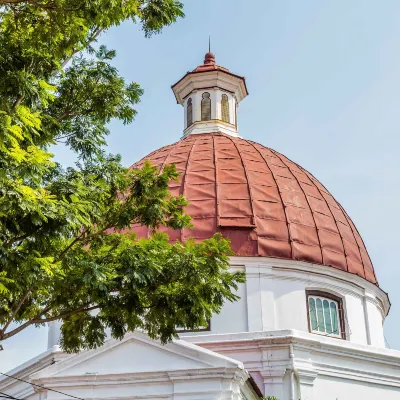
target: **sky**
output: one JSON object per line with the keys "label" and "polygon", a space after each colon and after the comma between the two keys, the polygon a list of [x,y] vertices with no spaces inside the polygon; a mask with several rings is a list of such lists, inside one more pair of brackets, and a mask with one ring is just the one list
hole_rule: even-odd
{"label": "sky", "polygon": [[[108,152],[121,154],[124,164],[128,166],[157,148],[180,139],[183,128],[183,110],[176,102],[170,87],[187,72],[202,63],[208,44],[209,35],[217,63],[246,78],[249,95],[239,106],[238,117],[240,135],[277,150],[304,167],[320,180],[343,206],[354,221],[366,244],[382,289],[389,293],[392,306],[385,323],[385,335],[389,348],[400,349],[400,291],[398,285],[400,274],[398,251],[399,247],[400,203],[400,1],[396,0],[226,0],[185,0],[186,18],[165,29],[162,34],[146,40],[138,26],[128,21],[100,36],[100,41],[118,52],[114,64],[127,81],[137,81],[145,91],[137,108],[138,114],[133,124],[127,126],[115,121],[110,124]],[[47,343],[47,328],[31,328],[4,342],[1,354],[1,371],[8,370],[45,350]],[[74,157],[64,148],[55,148],[56,159],[66,166],[74,163]]]}

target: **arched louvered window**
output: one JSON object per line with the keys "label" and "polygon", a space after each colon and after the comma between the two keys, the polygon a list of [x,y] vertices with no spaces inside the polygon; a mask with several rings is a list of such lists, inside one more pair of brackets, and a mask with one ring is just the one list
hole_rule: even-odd
{"label": "arched louvered window", "polygon": [[189,127],[193,122],[193,111],[192,100],[190,97],[187,102],[187,127]]}
{"label": "arched louvered window", "polygon": [[333,337],[345,338],[345,331],[344,316],[343,303],[340,298],[328,293],[317,291],[307,291],[307,299],[309,323],[310,332]]}
{"label": "arched louvered window", "polygon": [[202,96],[201,105],[201,120],[205,121],[210,120],[211,120],[211,104],[210,93],[206,92],[204,92]]}
{"label": "arched louvered window", "polygon": [[230,123],[229,106],[228,97],[226,94],[222,94],[221,104],[222,116],[222,121]]}

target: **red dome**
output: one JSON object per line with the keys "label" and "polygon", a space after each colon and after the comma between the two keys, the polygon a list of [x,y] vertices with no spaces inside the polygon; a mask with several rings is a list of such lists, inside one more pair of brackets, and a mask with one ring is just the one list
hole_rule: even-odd
{"label": "red dome", "polygon": [[[373,283],[377,283],[373,267],[362,239],[353,223],[342,207],[316,178],[301,167],[276,151],[251,141],[217,134],[191,135],[178,142],[155,151],[132,166],[139,167],[147,160],[160,167],[174,163],[181,174],[179,182],[171,182],[170,189],[173,195],[183,194],[190,202],[186,212],[193,217],[194,230],[175,231],[168,229],[171,241],[182,240],[192,237],[199,240],[209,238],[218,231],[231,240],[233,250],[237,256],[262,256],[297,260],[327,265],[362,277]],[[146,228],[136,225],[132,227],[141,238],[149,235]]]}

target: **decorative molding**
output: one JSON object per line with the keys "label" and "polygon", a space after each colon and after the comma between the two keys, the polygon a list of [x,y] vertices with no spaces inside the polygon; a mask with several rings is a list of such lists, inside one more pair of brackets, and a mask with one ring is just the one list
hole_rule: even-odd
{"label": "decorative molding", "polygon": [[184,339],[198,345],[223,354],[228,350],[233,350],[258,349],[280,347],[287,345],[292,344],[298,349],[311,350],[321,352],[327,355],[337,355],[398,368],[400,374],[400,351],[363,345],[328,337],[295,330],[279,330],[275,331],[254,332],[223,334],[218,334],[203,336],[195,336],[187,337]]}
{"label": "decorative molding", "polygon": [[[304,281],[310,281],[311,277],[317,277],[322,280],[326,278],[334,280],[330,283],[334,289],[339,292],[338,288],[343,293],[349,293],[362,299],[366,295],[382,310],[385,316],[389,313],[390,305],[388,294],[376,285],[359,276],[328,266],[292,260],[288,260],[265,257],[240,257],[234,256],[230,258],[232,266],[241,265],[246,265],[247,273],[251,273],[250,267],[258,266],[261,276],[267,276],[273,278],[278,276],[281,280],[286,274],[286,279]],[[336,284],[332,283],[336,281]]]}
{"label": "decorative molding", "polygon": [[226,134],[231,136],[240,138],[240,137],[235,125],[222,121],[223,120],[213,119],[215,120],[199,121],[194,122],[184,130],[184,133],[181,139],[191,134],[197,134],[212,133],[217,132]]}
{"label": "decorative molding", "polygon": [[[29,376],[47,367],[71,357],[72,356],[61,351],[59,346],[53,346],[53,347],[15,368],[7,373],[8,375],[25,380],[28,380]],[[25,397],[29,394],[35,393],[31,385],[27,388],[23,382],[14,379],[10,377],[2,376],[0,379],[0,389],[9,391],[13,388],[17,388],[17,391],[13,392],[13,395],[17,397]]]}
{"label": "decorative molding", "polygon": [[285,367],[273,367],[269,368],[266,368],[260,371],[260,375],[262,376],[264,384],[282,384],[287,368]]}
{"label": "decorative molding", "polygon": [[152,347],[157,348],[164,352],[174,354],[182,358],[185,358],[202,363],[209,367],[219,367],[223,366],[224,368],[233,367],[243,369],[243,365],[238,361],[227,357],[193,345],[186,341],[180,340],[176,340],[166,345],[162,345],[161,343],[151,339],[143,333],[136,331],[137,332],[127,334],[122,340],[110,339],[102,346],[96,349],[84,351],[76,355],[71,357],[60,363],[50,366],[45,369],[40,371],[32,376],[32,379],[39,379],[59,374],[80,364],[85,363],[89,360],[95,357],[112,350],[113,348],[130,341],[146,344]]}
{"label": "decorative molding", "polygon": [[239,102],[248,95],[245,83],[244,78],[233,74],[232,73],[219,70],[215,70],[211,71],[207,71],[195,73],[188,73],[178,82],[171,87],[175,95],[178,104],[183,104],[185,98],[192,92],[197,89],[218,87],[228,92],[233,93]]}
{"label": "decorative molding", "polygon": [[314,382],[317,377],[318,373],[315,369],[311,368],[297,367],[295,369],[295,376],[297,377],[298,381],[301,385],[313,386]]}
{"label": "decorative molding", "polygon": [[[290,368],[290,359],[289,352],[282,358],[282,348],[289,349],[291,344],[293,348],[293,363],[295,374],[300,384],[307,386],[312,386],[319,375],[340,378],[345,380],[372,383],[387,386],[400,387],[400,351],[375,348],[365,345],[358,345],[353,343],[292,330],[284,330],[282,331],[247,333],[242,333],[226,335],[216,335],[207,338],[191,337],[191,340],[197,339],[197,344],[224,354],[236,353],[240,352],[245,366],[249,371],[257,370],[262,376],[266,384],[268,379],[275,383],[279,383],[284,368]],[[252,365],[244,360],[263,359],[263,352],[268,352],[267,365],[264,360],[262,364]]]}

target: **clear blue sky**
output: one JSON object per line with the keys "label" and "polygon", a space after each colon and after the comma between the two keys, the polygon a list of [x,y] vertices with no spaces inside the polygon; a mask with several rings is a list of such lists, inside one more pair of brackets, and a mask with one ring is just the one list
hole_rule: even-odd
{"label": "clear blue sky", "polygon": [[[216,55],[216,62],[246,77],[250,94],[239,107],[238,121],[241,135],[275,149],[297,162],[320,179],[347,211],[357,226],[365,241],[376,270],[380,285],[391,296],[392,308],[385,324],[386,337],[390,347],[400,349],[400,295],[399,238],[400,214],[396,213],[400,203],[400,0],[351,0],[185,0],[186,18],[149,40],[130,22],[103,34],[100,40],[118,51],[115,64],[126,79],[139,82],[145,91],[136,121],[130,126],[112,122],[109,151],[121,154],[126,165],[131,164],[154,149],[180,139],[183,127],[183,113],[170,88],[186,72],[201,63],[208,46],[208,34],[212,35],[212,50]],[[1,370],[7,370],[46,349],[46,328],[28,330],[3,343],[5,350],[1,354]],[[63,149],[57,149],[56,156],[64,165],[73,163],[71,155]]]}

